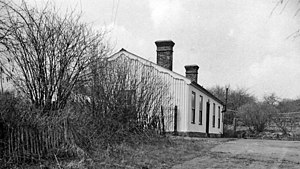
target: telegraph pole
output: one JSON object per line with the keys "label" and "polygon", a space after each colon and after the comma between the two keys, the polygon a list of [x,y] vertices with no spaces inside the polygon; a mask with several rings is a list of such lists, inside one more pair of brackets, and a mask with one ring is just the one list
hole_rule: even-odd
{"label": "telegraph pole", "polygon": [[222,117],[223,121],[222,125],[223,123],[223,136],[224,134],[224,119],[225,115],[224,115],[227,111],[227,107],[228,97],[228,93],[229,87],[228,86],[224,86],[226,87],[225,100],[225,106],[222,112]]}

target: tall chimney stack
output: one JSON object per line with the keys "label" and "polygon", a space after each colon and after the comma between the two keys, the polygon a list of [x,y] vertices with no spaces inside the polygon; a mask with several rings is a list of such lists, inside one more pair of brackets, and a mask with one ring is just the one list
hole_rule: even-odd
{"label": "tall chimney stack", "polygon": [[157,47],[157,63],[158,65],[163,67],[172,71],[173,61],[173,48],[175,44],[172,40],[164,40],[160,41],[156,41],[155,43]]}
{"label": "tall chimney stack", "polygon": [[193,81],[197,83],[197,79],[199,66],[195,65],[187,65],[185,66],[186,72],[186,77]]}

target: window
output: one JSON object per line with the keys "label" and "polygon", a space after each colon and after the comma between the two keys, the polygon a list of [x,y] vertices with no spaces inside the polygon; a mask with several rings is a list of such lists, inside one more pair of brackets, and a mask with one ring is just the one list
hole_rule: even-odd
{"label": "window", "polygon": [[199,125],[202,125],[202,119],[203,105],[203,96],[200,95],[199,108]]}
{"label": "window", "polygon": [[213,124],[212,122],[213,127],[215,127],[215,110],[216,106],[215,108],[215,103],[213,103],[213,120],[212,118],[213,122]]}
{"label": "window", "polygon": [[218,106],[218,128],[220,128],[220,121],[221,111],[220,106]]}
{"label": "window", "polygon": [[192,92],[192,101],[191,105],[192,111],[192,119],[191,123],[193,123],[194,125],[195,121],[195,105],[196,97],[195,99],[196,95],[195,97],[195,92]]}

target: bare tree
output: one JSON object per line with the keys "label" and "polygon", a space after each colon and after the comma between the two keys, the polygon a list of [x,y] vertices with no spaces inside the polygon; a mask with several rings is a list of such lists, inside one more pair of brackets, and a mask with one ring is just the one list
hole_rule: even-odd
{"label": "bare tree", "polygon": [[[285,11],[289,11],[291,9],[295,11],[292,11],[293,16],[290,17],[295,17],[299,16],[300,8],[300,2],[299,0],[295,1],[287,0],[277,0],[277,1],[272,10],[270,13],[270,16],[273,16],[275,12],[281,14]],[[291,39],[293,40],[299,37],[300,35],[300,30],[298,27],[298,30],[296,30],[293,32],[288,36],[287,35],[287,39]],[[291,8],[292,7],[294,8]]]}
{"label": "bare tree", "polygon": [[[277,109],[277,111],[274,111],[273,114],[270,115],[270,122],[273,122],[283,133],[283,135],[285,135],[292,130],[293,127],[296,119],[293,117],[293,113],[291,113],[298,109],[294,109],[297,108],[296,101],[297,100],[288,100],[284,99],[280,101],[280,98],[278,97],[273,93],[272,94],[264,96],[264,103],[269,105]],[[291,130],[287,129],[291,126]]]}
{"label": "bare tree", "polygon": [[289,123],[287,122],[292,121],[291,119],[292,117],[289,118],[282,115],[283,114],[278,113],[276,114],[274,114],[273,118],[272,116],[272,120],[275,124],[283,133],[283,135],[285,135],[289,132],[288,127],[289,127]]}
{"label": "bare tree", "polygon": [[278,96],[277,97],[275,93],[271,93],[270,95],[265,95],[263,98],[265,103],[271,105],[275,107],[279,104],[280,98]]}
{"label": "bare tree", "polygon": [[[229,88],[228,99],[227,104],[227,108],[228,112],[225,113],[224,118],[224,123],[227,124],[231,124],[233,123],[233,119],[236,117],[236,113],[240,107],[246,104],[253,103],[255,102],[256,98],[247,91],[247,89],[241,88],[233,89]],[[216,86],[208,90],[212,91],[211,92],[225,103],[226,88],[221,86]]]}
{"label": "bare tree", "polygon": [[108,46],[104,41],[105,32],[97,32],[89,28],[89,25],[80,22],[81,15],[77,15],[73,12],[67,13],[62,17],[58,15],[58,11],[49,6],[41,9],[30,7],[23,1],[21,5],[17,5],[13,3],[0,2],[0,33],[1,65],[4,69],[6,75],[11,78],[12,82],[18,90],[24,93],[36,108],[40,108],[46,111],[52,109],[61,109],[65,106],[75,86],[86,80],[87,74],[87,69],[91,63],[106,54],[109,50]]}

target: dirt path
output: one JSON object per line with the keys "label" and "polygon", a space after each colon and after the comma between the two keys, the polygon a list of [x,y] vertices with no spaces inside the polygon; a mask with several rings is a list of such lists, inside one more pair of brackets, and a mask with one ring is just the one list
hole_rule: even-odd
{"label": "dirt path", "polygon": [[285,141],[265,140],[261,140],[241,139],[239,140],[230,141],[219,145],[210,150],[210,152],[201,157],[194,158],[193,160],[187,161],[185,163],[174,166],[172,169],[187,168],[185,169],[214,168],[246,168],[263,169],[268,168],[272,169],[281,168],[292,168],[296,169],[300,168],[300,141]]}

